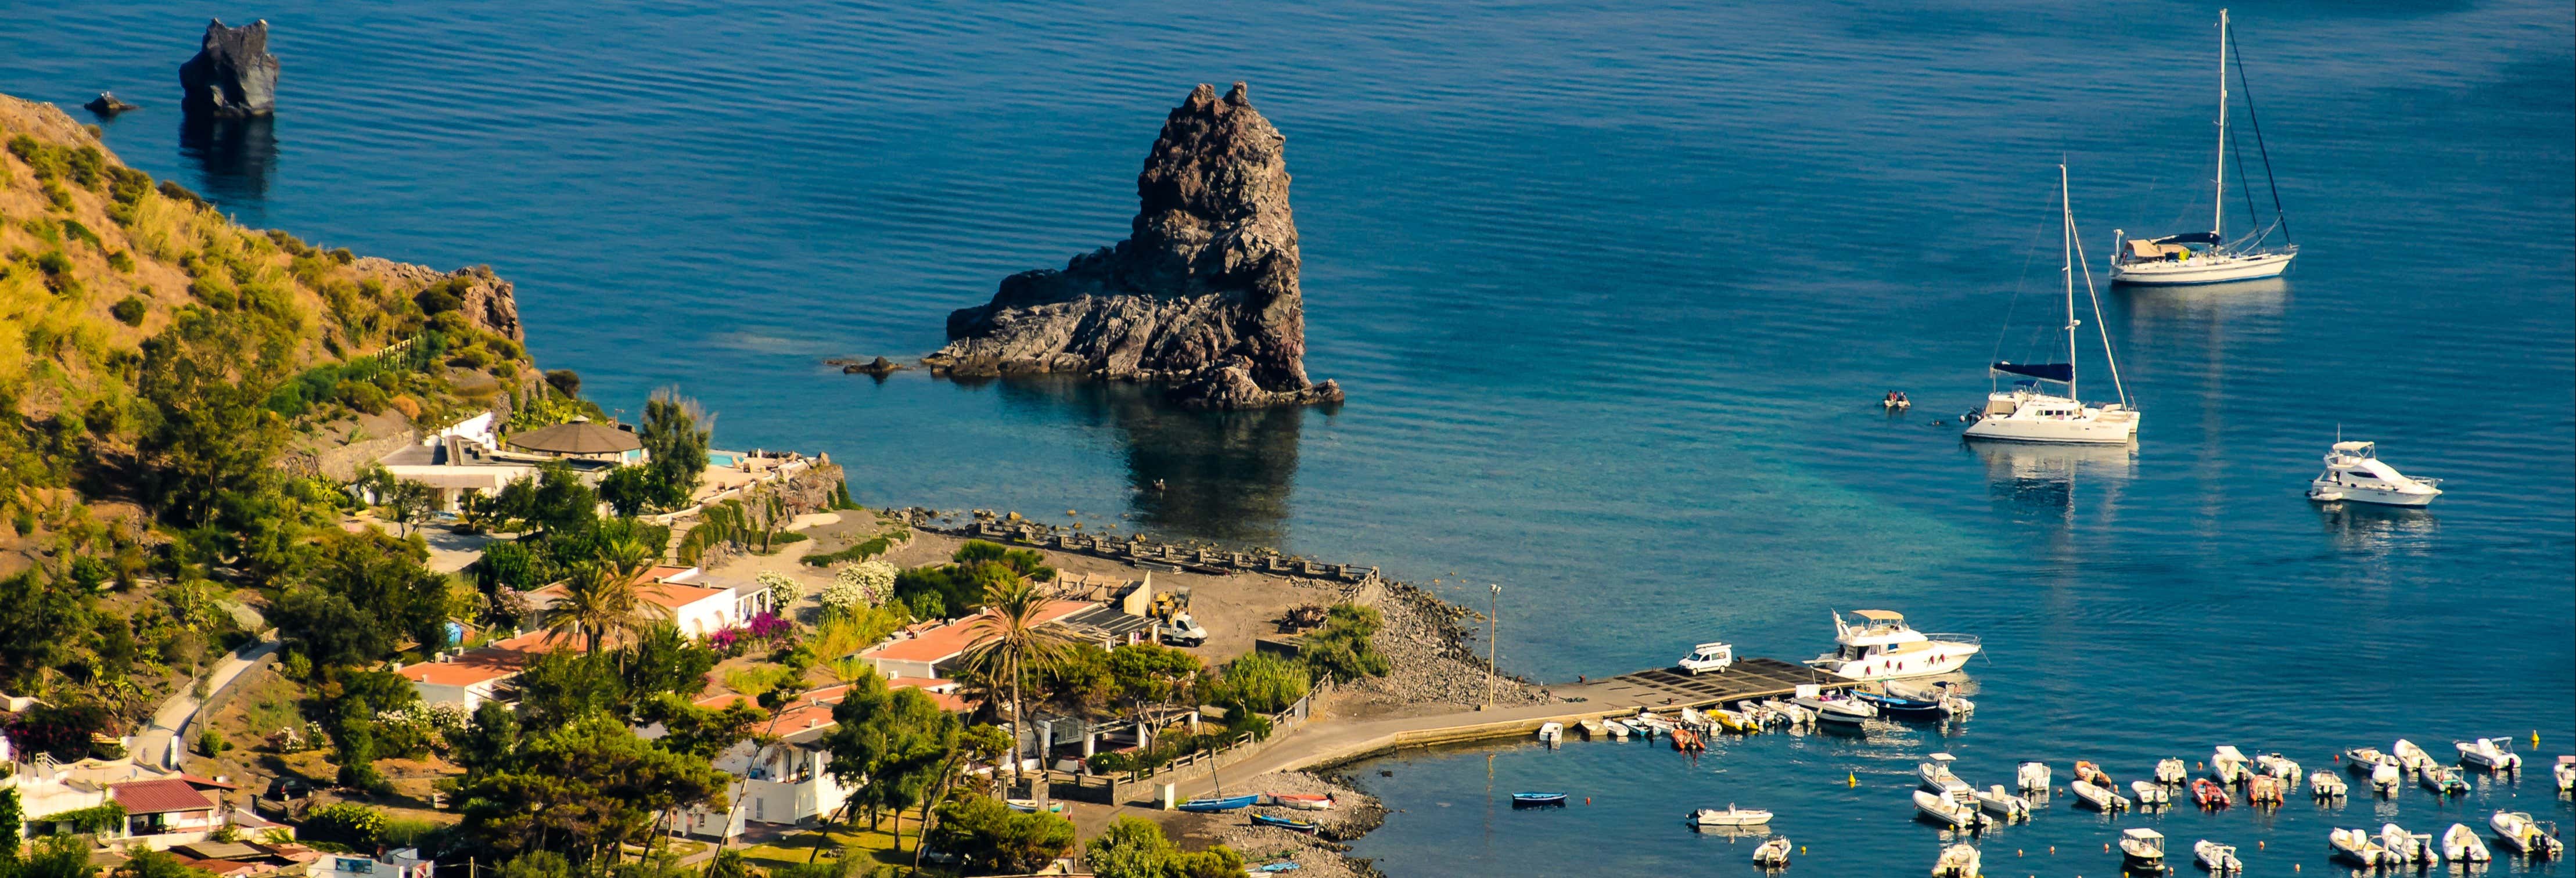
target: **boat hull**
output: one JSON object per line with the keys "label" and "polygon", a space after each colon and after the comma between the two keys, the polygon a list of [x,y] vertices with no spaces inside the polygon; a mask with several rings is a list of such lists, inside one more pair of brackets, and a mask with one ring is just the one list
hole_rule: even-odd
{"label": "boat hull", "polygon": [[1243,796],[1213,799],[1197,799],[1186,801],[1173,807],[1177,810],[1198,813],[1209,813],[1236,810],[1257,804],[1258,796]]}
{"label": "boat hull", "polygon": [[2308,497],[2316,502],[2349,502],[2398,507],[2416,508],[2427,506],[2443,493],[2437,489],[2416,493],[2364,487],[2313,479]]}
{"label": "boat hull", "polygon": [[2200,257],[2178,262],[2114,263],[2110,281],[2115,284],[2139,286],[2191,286],[2273,278],[2281,275],[2295,257],[2295,253],[2264,253],[2213,259]]}
{"label": "boat hull", "polygon": [[2139,424],[2138,412],[2120,411],[2093,417],[2061,419],[2017,418],[2008,415],[1981,417],[1963,430],[1966,439],[2051,444],[2115,445],[2134,442]]}

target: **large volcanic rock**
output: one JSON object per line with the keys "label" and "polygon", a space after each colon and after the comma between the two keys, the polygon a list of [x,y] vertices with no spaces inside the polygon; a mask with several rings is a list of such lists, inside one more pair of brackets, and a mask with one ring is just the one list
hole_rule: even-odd
{"label": "large volcanic rock", "polygon": [[279,60],[265,50],[269,27],[264,19],[239,28],[227,27],[219,20],[211,20],[203,37],[200,52],[180,67],[184,112],[191,116],[230,118],[272,115]]}
{"label": "large volcanic rock", "polygon": [[1297,235],[1289,205],[1282,135],[1250,105],[1243,82],[1222,97],[1202,83],[1171,113],[1138,178],[1140,205],[1129,240],[1073,258],[1063,270],[1034,270],[1007,277],[990,303],[953,312],[946,323],[950,343],[924,360],[945,373],[970,376],[1074,371],[1114,379],[1172,381],[1174,402],[1205,408],[1243,408],[1341,401],[1343,393],[1335,382],[1310,383],[1302,363],[1304,346]]}

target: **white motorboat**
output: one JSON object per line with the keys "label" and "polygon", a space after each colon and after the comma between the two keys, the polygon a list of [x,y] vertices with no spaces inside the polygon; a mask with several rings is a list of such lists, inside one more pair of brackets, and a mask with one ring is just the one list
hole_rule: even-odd
{"label": "white motorboat", "polygon": [[[1806,662],[1809,666],[1847,679],[1877,681],[1944,674],[1958,671],[1982,649],[1977,637],[1959,634],[1926,634],[1909,627],[1900,613],[1883,610],[1856,610],[1850,614],[1859,620],[1857,624],[1846,622],[1841,613],[1834,614],[1837,649]],[[1803,697],[1796,703],[1816,709]]]}
{"label": "white motorboat", "polygon": [[2576,756],[2561,755],[2553,768],[2553,774],[2558,792],[2563,793],[2576,792]]}
{"label": "white motorboat", "polygon": [[2394,865],[2439,865],[2440,857],[2431,834],[2413,834],[2393,822],[2384,824],[2379,837],[2381,847],[2386,851],[2383,862]]}
{"label": "white motorboat", "polygon": [[1563,727],[1561,723],[1551,721],[1542,724],[1536,732],[1536,736],[1539,740],[1552,744],[1560,743],[1563,736]]}
{"label": "white motorboat", "polygon": [[2454,742],[2462,763],[2494,771],[2505,771],[2518,770],[2522,764],[2522,758],[2511,750],[2512,741],[2508,738],[2485,738],[2464,742]]}
{"label": "white motorboat", "polygon": [[1731,645],[1723,642],[1707,642],[1698,644],[1692,653],[1679,660],[1676,664],[1681,671],[1694,675],[1705,673],[1726,671],[1735,661]]}
{"label": "white motorboat", "polygon": [[2515,812],[2498,810],[2490,818],[2490,828],[2506,846],[2536,858],[2556,858],[2563,850],[2563,844],[2555,837],[2554,828],[2545,829],[2526,812]]}
{"label": "white motorboat", "polygon": [[1586,719],[1578,722],[1578,726],[1582,729],[1586,740],[1599,740],[1605,738],[1608,733],[1606,725],[1597,719]]}
{"label": "white motorboat", "polygon": [[2141,827],[2124,829],[2118,844],[2122,853],[2124,869],[2135,870],[2161,870],[2166,855],[2164,838],[2161,833],[2153,829]]}
{"label": "white motorboat", "polygon": [[2324,458],[2325,470],[2311,482],[2308,498],[2321,502],[2345,501],[2407,507],[2425,507],[2444,492],[2437,487],[2441,479],[2407,476],[2375,457],[2374,443],[2365,441],[2338,441]]}
{"label": "white motorboat", "polygon": [[2167,758],[2159,761],[2156,765],[2154,775],[2156,782],[2168,785],[2183,785],[2189,781],[2188,769],[2184,760],[2177,758]]}
{"label": "white motorboat", "polygon": [[2111,812],[2129,810],[2134,803],[2129,799],[2120,795],[2111,788],[2101,786],[2082,780],[2073,780],[2068,785],[2068,790],[2080,800],[2103,812]]}
{"label": "white motorboat", "polygon": [[2425,751],[2407,739],[2397,739],[2388,754],[2397,760],[2401,768],[2410,772],[2420,772],[2439,764]]}
{"label": "white motorboat", "polygon": [[[2115,231],[2114,237],[2125,244],[2112,263],[2113,283],[2140,285],[2192,285],[2261,279],[2280,276],[2297,254],[2297,245],[2285,243],[2277,249],[2264,246],[2275,230],[2287,238],[2286,223],[2278,218],[2279,193],[2276,187],[2272,190],[2276,211],[2273,223],[2232,243],[2223,236],[2226,205],[2226,165],[2233,156],[2234,144],[2227,132],[2229,120],[2227,79],[2232,35],[2225,10],[2220,10],[2220,39],[2217,168],[2213,179],[2216,192],[2212,230],[2151,239],[2125,239],[2124,231]],[[2270,172],[2267,149],[2263,159],[2268,184]],[[2253,210],[2249,190],[2246,194],[2249,213]]]}
{"label": "white motorboat", "polygon": [[2299,764],[2278,753],[2269,753],[2256,756],[2255,763],[2257,769],[2264,773],[2283,780],[2287,786],[2294,787],[2300,778],[2301,770]]}
{"label": "white motorboat", "polygon": [[2170,794],[2168,788],[2150,781],[2140,780],[2130,782],[2130,787],[2138,803],[2143,806],[2165,806],[2170,804]]}
{"label": "white motorboat", "polygon": [[[2079,320],[2076,314],[2073,290],[2081,247],[2066,192],[2066,171],[2061,164],[2062,235],[2065,249],[2064,278],[2066,350],[2063,362],[2037,363],[1993,362],[1989,368],[1990,379],[2006,375],[2017,376],[2011,389],[1993,387],[1983,408],[1968,414],[1965,438],[2045,443],[2124,444],[2135,440],[2141,413],[2131,406],[2120,378],[2087,263],[2082,273],[2096,316],[2097,328],[2120,402],[2088,407],[2078,393],[2076,355]],[[2042,390],[2043,383],[2062,385],[2063,396]]]}
{"label": "white motorboat", "polygon": [[1785,836],[1775,836],[1756,847],[1751,858],[1756,866],[1769,868],[1780,868],[1788,865],[1793,846],[1790,839]]}
{"label": "white motorboat", "polygon": [[1690,821],[1693,825],[1705,827],[1737,827],[1765,825],[1775,817],[1772,811],[1753,809],[1742,809],[1731,802],[1728,809],[1722,811],[1714,809],[1697,809],[1690,816]]}
{"label": "white motorboat", "polygon": [[1624,741],[1632,735],[1633,729],[1622,720],[1612,718],[1602,720],[1602,726],[1613,740]]}
{"label": "white motorboat", "polygon": [[2195,859],[2200,866],[2215,874],[2233,874],[2243,872],[2243,863],[2236,855],[2236,847],[2204,839],[2194,842]]}
{"label": "white motorboat", "polygon": [[1652,737],[1658,734],[1668,734],[1676,728],[1673,722],[1653,713],[1641,710],[1639,714],[1626,720],[1629,725],[1648,737]]}
{"label": "white motorboat", "polygon": [[2478,834],[2471,828],[2461,823],[2453,823],[2442,836],[2442,855],[2452,862],[2461,863],[2488,862],[2492,860],[2492,854]]}
{"label": "white motorboat", "polygon": [[1912,792],[1912,798],[1919,812],[1926,817],[1955,829],[1965,830],[1990,823],[1990,819],[1980,813],[1979,806],[1972,802],[1964,802],[1931,792],[1917,790]]}
{"label": "white motorboat", "polygon": [[2313,797],[2321,800],[2343,797],[2348,793],[2348,784],[2338,775],[2328,770],[2319,770],[2311,773],[2309,780],[2310,787]]}
{"label": "white motorboat", "polygon": [[2028,799],[2011,793],[2001,784],[1995,784],[1985,791],[1973,793],[1979,807],[1986,812],[2003,818],[2008,821],[2021,821],[2029,819],[2033,805]]}
{"label": "white motorboat", "polygon": [[2223,783],[2233,784],[2245,782],[2251,777],[2250,761],[2237,747],[2230,745],[2219,745],[2208,763],[2213,777]]}
{"label": "white motorboat", "polygon": [[2331,831],[2329,837],[2330,848],[2335,856],[2366,867],[2377,867],[2386,860],[2386,851],[2367,830],[2356,828],[2339,828]]}
{"label": "white motorboat", "polygon": [[2428,790],[2444,796],[2464,795],[2472,791],[2472,787],[2457,769],[2447,766],[2431,766],[2420,772],[2418,776],[2420,785]]}
{"label": "white motorboat", "polygon": [[1819,693],[1809,694],[1803,692],[1794,698],[1792,703],[1812,712],[1817,722],[1855,725],[1878,716],[1878,711],[1874,706],[1844,694],[1828,695]]}
{"label": "white motorboat", "polygon": [[2355,773],[2367,774],[2372,767],[2383,761],[2394,761],[2377,748],[2365,746],[2350,748],[2342,752],[2341,757],[2347,769]]}
{"label": "white motorboat", "polygon": [[2374,790],[2385,795],[2392,795],[2402,783],[2403,775],[2399,762],[2393,757],[2384,756],[2370,767],[2368,778]]}
{"label": "white motorboat", "polygon": [[1930,873],[1933,878],[1982,878],[1980,851],[1966,842],[1947,846],[1939,855]]}
{"label": "white motorboat", "polygon": [[1925,790],[1941,790],[1953,785],[1963,784],[1951,768],[1955,761],[1954,756],[1945,752],[1929,753],[1925,761],[1918,764],[1917,775]]}
{"label": "white motorboat", "polygon": [[2018,787],[2023,790],[2048,790],[2051,785],[2051,771],[2043,761],[2024,761],[2017,767],[2016,778]]}

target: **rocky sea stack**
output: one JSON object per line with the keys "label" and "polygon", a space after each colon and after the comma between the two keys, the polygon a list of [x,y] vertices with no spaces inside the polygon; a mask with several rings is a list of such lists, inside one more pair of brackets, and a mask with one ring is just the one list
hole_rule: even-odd
{"label": "rocky sea stack", "polygon": [[1310,383],[1303,365],[1304,336],[1298,239],[1289,205],[1283,136],[1250,104],[1243,82],[1222,97],[1202,83],[1170,114],[1138,178],[1140,205],[1129,240],[1073,258],[1064,270],[1031,270],[1006,278],[989,304],[953,311],[947,322],[948,345],[924,360],[936,370],[961,377],[1072,371],[1112,379],[1174,382],[1171,401],[1190,407],[1230,409],[1337,402],[1344,396],[1335,382]]}
{"label": "rocky sea stack", "polygon": [[273,115],[275,90],[280,61],[266,51],[268,26],[264,19],[239,28],[227,27],[220,20],[211,20],[202,39],[200,52],[180,67],[184,112],[191,117],[236,118]]}

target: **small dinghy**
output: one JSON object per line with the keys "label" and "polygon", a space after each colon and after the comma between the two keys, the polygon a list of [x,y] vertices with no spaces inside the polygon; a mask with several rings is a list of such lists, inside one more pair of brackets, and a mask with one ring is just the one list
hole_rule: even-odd
{"label": "small dinghy", "polygon": [[2492,854],[2483,841],[2473,829],[2461,823],[2453,823],[2442,836],[2442,855],[2454,863],[2471,863],[2488,862],[2492,860]]}
{"label": "small dinghy", "polygon": [[2371,768],[2383,761],[2394,761],[2377,748],[2365,747],[2350,748],[2342,752],[2341,757],[2349,771],[2359,774],[2367,774]]}
{"label": "small dinghy", "polygon": [[1586,719],[1579,722],[1578,725],[1587,740],[1600,740],[1606,737],[1608,733],[1607,728],[1599,719]]}
{"label": "small dinghy", "polygon": [[2074,764],[2073,778],[2078,781],[2082,781],[2106,788],[2116,788],[2116,783],[2093,762],[2079,760]]}
{"label": "small dinghy", "polygon": [[1782,868],[1787,866],[1793,846],[1789,838],[1785,836],[1775,836],[1759,845],[1754,851],[1751,859],[1756,866],[1767,868]]}
{"label": "small dinghy", "polygon": [[1626,723],[1617,719],[1608,719],[1603,721],[1603,726],[1613,740],[1626,741],[1635,731]]}
{"label": "small dinghy", "polygon": [[2124,870],[2162,872],[2166,853],[2164,837],[2157,830],[2141,827],[2124,829],[2118,844],[2122,853]]}
{"label": "small dinghy", "polygon": [[1564,729],[1561,723],[1551,721],[1544,723],[1537,729],[1536,736],[1538,740],[1553,745],[1561,742]]}
{"label": "small dinghy", "polygon": [[2330,771],[2319,770],[2311,773],[2309,780],[2312,796],[2319,800],[2335,799],[2346,796],[2349,787],[2341,777]]}
{"label": "small dinghy", "polygon": [[1742,809],[1730,802],[1729,808],[1722,811],[1714,809],[1697,809],[1686,818],[1691,825],[1702,827],[1739,827],[1764,825],[1770,822],[1774,815],[1771,811],[1754,809]]}
{"label": "small dinghy", "polygon": [[2224,875],[2242,873],[2243,864],[2236,855],[2236,847],[2229,845],[2224,845],[2204,839],[2194,842],[2195,861],[2203,868],[2215,874]]}
{"label": "small dinghy", "polygon": [[2188,769],[2185,761],[2179,758],[2167,758],[2159,761],[2155,769],[2155,779],[2158,783],[2175,786],[2185,785],[2189,779]]}
{"label": "small dinghy", "polygon": [[1866,721],[1877,717],[1877,710],[1866,702],[1840,698],[1817,698],[1812,703],[1802,700],[1800,704],[1813,710],[1820,725],[1834,725],[1857,729]]}
{"label": "small dinghy", "polygon": [[2284,781],[2286,786],[2294,788],[2301,774],[2301,765],[2278,753],[2269,753],[2258,756],[2255,761],[2257,769],[2261,772]]}
{"label": "small dinghy", "polygon": [[1708,712],[1708,717],[1719,728],[1731,733],[1746,734],[1756,734],[1762,731],[1762,725],[1741,712],[1717,707]]}
{"label": "small dinghy", "polygon": [[2427,768],[2419,774],[2419,784],[2440,796],[2454,796],[2465,795],[2471,791],[2471,787],[2456,768],[2435,765]]}
{"label": "small dinghy", "polygon": [[2232,800],[2225,786],[2208,778],[2200,778],[2194,780],[2191,786],[2193,800],[2203,809],[2223,809],[2232,804]]}
{"label": "small dinghy", "polygon": [[2016,778],[2019,788],[2023,790],[2048,790],[2051,786],[2051,771],[2045,763],[2037,761],[2021,762],[2017,769]]}
{"label": "small dinghy", "polygon": [[1626,721],[1633,727],[1638,729],[1649,737],[1659,734],[1668,734],[1677,727],[1672,721],[1648,712],[1642,712]]}
{"label": "small dinghy", "polygon": [[1856,691],[1853,697],[1874,707],[1883,715],[1893,719],[1916,720],[1936,720],[1946,717],[1948,712],[1937,697],[1920,697],[1914,694],[1899,695],[1892,691],[1880,692]]}
{"label": "small dinghy", "polygon": [[2393,745],[2389,754],[2396,759],[2402,769],[2412,772],[2419,772],[2439,764],[2421,748],[2406,739],[2398,739]]}
{"label": "small dinghy", "polygon": [[2170,794],[2164,786],[2148,781],[2132,781],[2130,787],[2138,803],[2143,806],[2153,807],[2170,805]]}
{"label": "small dinghy", "polygon": [[[1014,798],[1005,800],[1006,806],[1012,810],[1027,813],[1033,813],[1040,810],[1039,805],[1035,799],[1026,799]],[[1061,814],[1065,808],[1061,802],[1048,802],[1046,808],[1047,812]]]}
{"label": "small dinghy", "polygon": [[2554,826],[2545,829],[2526,812],[2513,812],[2498,810],[2490,818],[2490,828],[2506,846],[2535,858],[2554,859],[2563,852],[2563,845],[2555,836]]}
{"label": "small dinghy", "polygon": [[2394,757],[2382,756],[2379,761],[2370,766],[2368,772],[2368,780],[2374,790],[2384,795],[2393,796],[2403,780],[2403,772],[2399,763]]}
{"label": "small dinghy", "polygon": [[1954,829],[1964,830],[1990,824],[1990,820],[1980,813],[1977,805],[1971,802],[1963,802],[1930,792],[1917,790],[1911,794],[1920,815]]}
{"label": "small dinghy", "polygon": [[1961,843],[1949,846],[1941,852],[1930,872],[1932,878],[1982,878],[1980,851],[1971,844]]}
{"label": "small dinghy", "polygon": [[2330,848],[2334,856],[2340,859],[2366,867],[2377,867],[2385,861],[2386,851],[2371,835],[2367,830],[2355,828],[2339,828],[2331,831],[2329,837]]}
{"label": "small dinghy", "polygon": [[2493,771],[2517,771],[2522,765],[2522,758],[2511,750],[2511,740],[2507,738],[2484,738],[2465,742],[2455,742],[2461,763]]}
{"label": "small dinghy", "polygon": [[1520,792],[1512,794],[1512,805],[1516,808],[1545,807],[1563,807],[1567,804],[1568,794],[1560,792]]}
{"label": "small dinghy", "polygon": [[1331,795],[1321,794],[1292,794],[1272,794],[1271,798],[1274,805],[1304,810],[1322,811],[1331,810],[1334,803]]}
{"label": "small dinghy", "polygon": [[1251,821],[1256,825],[1275,827],[1308,834],[1315,834],[1320,828],[1320,824],[1313,821],[1281,816],[1262,814],[1252,814]]}
{"label": "small dinghy", "polygon": [[1198,813],[1208,813],[1230,811],[1253,806],[1260,797],[1256,795],[1241,795],[1243,796],[1201,798],[1188,800],[1173,806],[1177,810]]}
{"label": "small dinghy", "polygon": [[2025,821],[2030,818],[2032,806],[2028,799],[2011,793],[2001,784],[1994,784],[1986,791],[1974,793],[1974,798],[1980,809],[2009,821]]}
{"label": "small dinghy", "polygon": [[2222,745],[2217,747],[2209,763],[2212,774],[2220,783],[2232,784],[2243,783],[2251,776],[2250,761],[2236,746]]}
{"label": "small dinghy", "polygon": [[2553,774],[2558,792],[2563,793],[2576,792],[2576,756],[2561,755],[2553,768]]}
{"label": "small dinghy", "polygon": [[1954,756],[1945,752],[1936,752],[1927,755],[1926,760],[1918,764],[1917,775],[1924,789],[1937,791],[1962,782],[1951,769],[1956,760]]}
{"label": "small dinghy", "polygon": [[2250,805],[2280,805],[2286,801],[2286,782],[2267,774],[2259,774],[2251,777],[2247,784],[2246,799]]}
{"label": "small dinghy", "polygon": [[2439,865],[2440,858],[2430,834],[2413,834],[2393,822],[2384,824],[2378,840],[2384,850],[2383,863],[2390,865]]}
{"label": "small dinghy", "polygon": [[2078,799],[2105,813],[2128,810],[2135,804],[2126,797],[2121,796],[2111,788],[2080,780],[2069,782],[2068,788]]}
{"label": "small dinghy", "polygon": [[1882,401],[1883,407],[1890,411],[1899,411],[1910,409],[1911,403],[1907,395],[1900,391],[1890,390]]}

